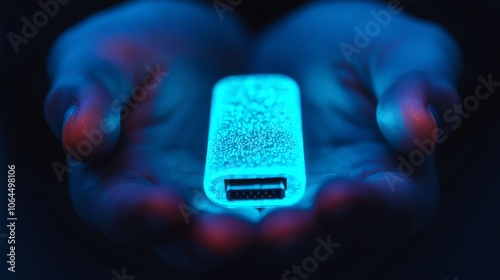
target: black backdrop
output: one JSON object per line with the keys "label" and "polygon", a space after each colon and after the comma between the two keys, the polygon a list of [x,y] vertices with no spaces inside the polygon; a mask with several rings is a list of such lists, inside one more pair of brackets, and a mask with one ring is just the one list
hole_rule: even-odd
{"label": "black backdrop", "polygon": [[[61,32],[94,12],[113,5],[122,1],[70,1],[56,17],[33,39],[15,55],[6,37],[8,31],[18,32],[22,24],[20,20],[23,16],[32,16],[39,8],[35,1],[0,1],[1,24],[0,71],[0,116],[6,149],[7,163],[18,165],[17,205],[18,225],[16,230],[18,246],[16,279],[112,279],[111,270],[124,268],[138,279],[186,279],[199,277],[213,279],[280,279],[285,267],[265,267],[250,263],[240,262],[213,272],[207,276],[186,275],[169,268],[158,260],[148,249],[126,248],[120,247],[82,225],[71,208],[65,183],[59,183],[50,166],[53,160],[64,161],[64,153],[43,119],[42,103],[49,86],[45,71],[46,55],[52,43]],[[411,241],[400,247],[381,252],[369,247],[360,248],[344,258],[324,265],[313,275],[313,279],[449,279],[500,279],[500,184],[499,173],[500,99],[496,91],[440,148],[437,154],[439,177],[442,189],[438,214],[434,222]],[[465,69],[458,88],[462,97],[473,94],[479,75],[486,76],[493,73],[494,80],[500,80],[500,25],[497,19],[500,15],[500,4],[494,0],[458,1],[444,1],[402,0],[406,11],[418,16],[438,22],[456,37],[465,55]],[[250,31],[255,33],[308,1],[270,1],[245,0],[235,10],[246,22]],[[5,254],[7,248],[5,239],[0,239],[0,279],[12,279],[2,277],[6,271]],[[0,191],[0,219],[5,220],[6,191]],[[0,234],[7,231],[0,228]]]}

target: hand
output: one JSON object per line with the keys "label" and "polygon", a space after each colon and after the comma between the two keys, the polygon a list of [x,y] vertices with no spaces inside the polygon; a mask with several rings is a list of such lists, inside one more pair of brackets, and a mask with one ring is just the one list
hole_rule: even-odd
{"label": "hand", "polygon": [[52,50],[48,63],[49,73],[53,86],[46,99],[45,114],[52,130],[61,140],[66,151],[75,159],[69,164],[70,180],[69,185],[72,202],[78,214],[84,222],[119,243],[150,243],[161,258],[174,267],[191,271],[210,267],[222,262],[247,246],[253,229],[249,221],[259,216],[257,209],[229,210],[206,204],[207,210],[194,208],[192,201],[203,194],[202,180],[208,129],[209,108],[213,84],[222,77],[239,72],[244,64],[243,59],[245,37],[237,22],[227,15],[223,25],[210,7],[204,7],[191,3],[162,1],[126,4],[96,14],[68,31],[59,38]]}
{"label": "hand", "polygon": [[[446,132],[436,135],[438,123],[444,123],[437,116],[460,102],[453,86],[457,79],[461,66],[461,56],[457,45],[443,29],[434,24],[400,13],[401,5],[396,11],[384,5],[368,3],[322,3],[309,6],[280,22],[261,37],[257,45],[252,72],[285,73],[297,81],[302,91],[303,124],[305,141],[307,181],[306,197],[298,204],[287,209],[266,209],[260,230],[260,238],[277,249],[286,251],[306,242],[308,236],[317,236],[320,228],[334,235],[349,236],[361,241],[379,245],[399,242],[409,237],[429,221],[435,211],[438,194],[438,187],[433,153],[434,139],[438,136],[445,138]],[[409,154],[412,158],[409,162],[417,162],[410,168],[401,161]],[[378,24],[370,30],[365,32],[365,25],[372,21]],[[356,25],[366,35],[357,35]],[[422,150],[422,143],[428,146]],[[374,12],[380,20],[375,19]]]}

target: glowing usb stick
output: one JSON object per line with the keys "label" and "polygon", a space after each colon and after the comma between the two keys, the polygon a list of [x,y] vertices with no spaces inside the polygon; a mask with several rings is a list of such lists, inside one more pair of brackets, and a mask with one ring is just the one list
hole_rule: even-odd
{"label": "glowing usb stick", "polygon": [[306,182],[299,88],[295,81],[285,75],[267,74],[263,75],[233,76],[222,79],[214,86],[211,109],[210,123],[204,181],[204,189],[208,198],[217,204],[228,207],[263,207],[292,205],[301,199],[305,191]]}

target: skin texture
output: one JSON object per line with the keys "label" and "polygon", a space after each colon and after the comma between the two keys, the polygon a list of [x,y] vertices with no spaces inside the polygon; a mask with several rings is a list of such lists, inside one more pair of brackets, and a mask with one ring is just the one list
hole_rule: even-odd
{"label": "skin texture", "polygon": [[[387,9],[385,5],[366,3],[320,3],[307,6],[284,19],[255,38],[249,39],[238,21],[227,12],[222,24],[212,8],[185,2],[126,3],[96,14],[64,33],[53,47],[48,63],[49,75],[53,84],[45,103],[46,118],[67,152],[82,163],[72,161],[69,177],[70,194],[75,209],[84,222],[117,242],[127,244],[149,244],[166,263],[181,270],[200,271],[221,265],[233,258],[257,251],[257,256],[276,255],[284,261],[303,244],[309,244],[321,233],[341,233],[355,240],[380,245],[392,244],[405,240],[429,221],[436,205],[438,190],[433,156],[428,156],[409,177],[399,171],[399,155],[406,155],[418,148],[414,140],[432,139],[437,122],[429,106],[435,109],[436,116],[460,101],[453,88],[461,66],[460,53],[454,41],[440,27],[402,14],[393,14],[389,23],[348,61],[338,45],[344,41],[354,46],[355,26],[362,26],[374,19],[369,12]],[[288,208],[270,209],[224,209],[211,204],[203,193],[202,184],[212,85],[221,77],[242,73],[283,73],[295,79],[301,86],[308,186],[303,202]],[[133,87],[152,85],[146,94],[139,97]],[[152,69],[161,74],[150,76]]]}

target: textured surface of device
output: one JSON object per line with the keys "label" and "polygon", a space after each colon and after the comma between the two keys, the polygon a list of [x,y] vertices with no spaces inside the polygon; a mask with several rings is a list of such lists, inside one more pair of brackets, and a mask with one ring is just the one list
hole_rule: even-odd
{"label": "textured surface of device", "polygon": [[300,95],[299,88],[295,81],[285,75],[269,74],[265,75],[232,76],[223,79],[216,84],[213,91],[204,181],[205,194],[215,203],[228,207],[262,207],[291,205],[299,201],[304,194],[306,181],[301,118]]}

